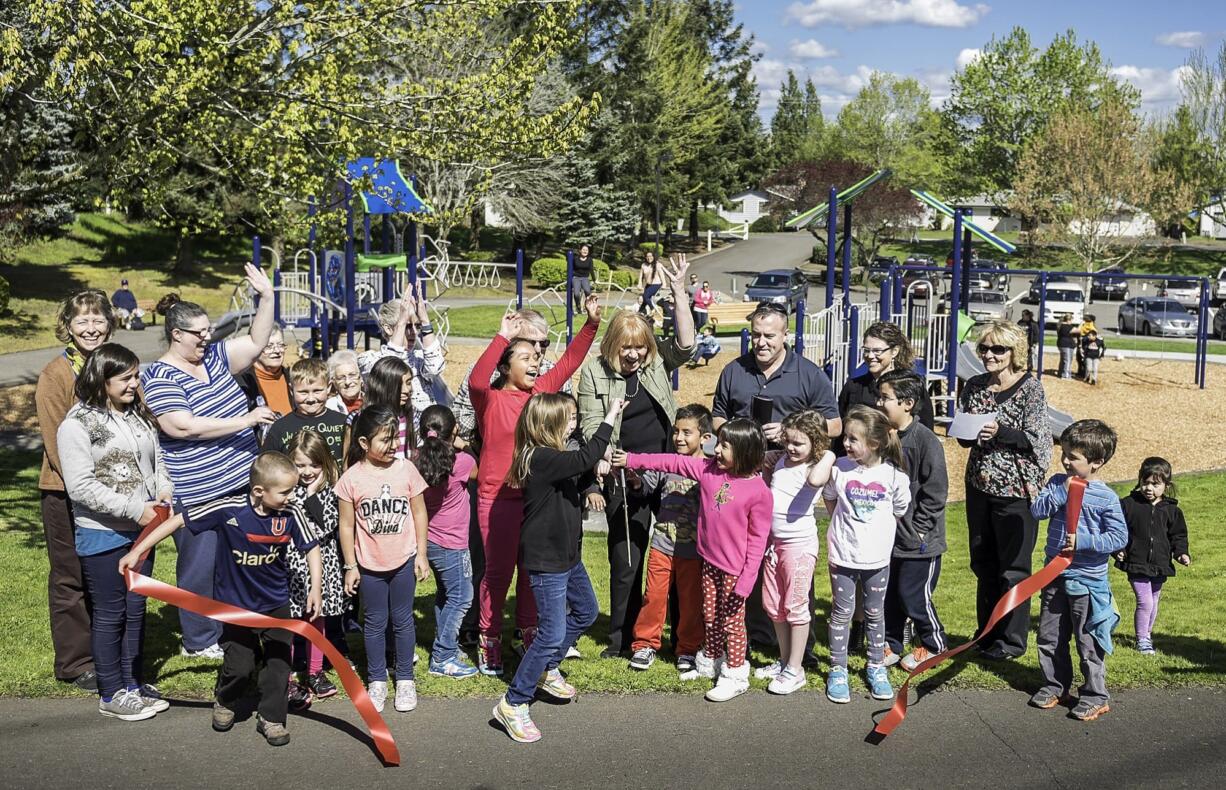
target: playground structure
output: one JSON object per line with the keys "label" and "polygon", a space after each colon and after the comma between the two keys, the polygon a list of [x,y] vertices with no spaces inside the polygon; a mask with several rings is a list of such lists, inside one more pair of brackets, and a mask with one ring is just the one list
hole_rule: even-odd
{"label": "playground structure", "polygon": [[[952,267],[893,264],[880,282],[878,298],[855,304],[851,287],[853,200],[892,173],[881,169],[842,191],[832,186],[827,201],[789,219],[784,225],[801,230],[825,219],[827,252],[824,308],[808,314],[802,301],[796,316],[795,348],[826,371],[837,393],[847,379],[863,372],[858,346],[863,331],[876,320],[897,323],[913,346],[917,372],[929,382],[939,419],[949,421],[955,416],[960,382],[984,371],[970,345],[964,342],[974,323],[961,309],[969,301],[971,274],[1036,276],[1040,283],[1037,316],[1045,315],[1048,279],[1061,276],[1069,280],[1092,279],[1095,274],[973,266],[972,239],[976,237],[1007,256],[1017,248],[971,221],[961,211],[925,191],[910,189],[918,201],[953,219]],[[1193,381],[1203,389],[1206,383],[1210,293],[1208,281],[1203,277],[1125,274],[1128,279],[1199,283],[1200,294]],[[915,271],[938,275],[923,296],[904,284],[904,274]],[[938,285],[945,273],[951,274],[948,311],[936,311]],[[1068,415],[1049,408],[1053,433],[1058,435],[1073,419]],[[841,269],[837,272],[839,208],[843,207],[843,233]],[[1045,333],[1039,332],[1038,359],[1043,360]],[[748,331],[742,331],[742,347],[748,347]],[[841,292],[836,294],[836,274],[841,274]],[[1043,376],[1041,363],[1036,375]]]}

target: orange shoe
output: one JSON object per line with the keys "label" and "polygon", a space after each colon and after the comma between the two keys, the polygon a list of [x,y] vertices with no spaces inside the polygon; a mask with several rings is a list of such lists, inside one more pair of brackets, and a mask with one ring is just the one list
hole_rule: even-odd
{"label": "orange shoe", "polygon": [[901,668],[909,672],[914,671],[918,665],[935,655],[922,645],[916,645],[909,654],[903,657],[900,662]]}

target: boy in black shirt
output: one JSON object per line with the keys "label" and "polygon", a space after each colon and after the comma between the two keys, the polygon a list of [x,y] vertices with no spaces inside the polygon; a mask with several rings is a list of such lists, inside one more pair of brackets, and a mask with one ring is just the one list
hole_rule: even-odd
{"label": "boy in black shirt", "polygon": [[308,428],[320,434],[338,465],[343,468],[342,448],[347,416],[326,408],[326,402],[329,395],[327,364],[317,358],[306,358],[295,363],[290,370],[289,375],[294,411],[278,419],[268,428],[262,449],[285,453],[292,439],[302,430]]}

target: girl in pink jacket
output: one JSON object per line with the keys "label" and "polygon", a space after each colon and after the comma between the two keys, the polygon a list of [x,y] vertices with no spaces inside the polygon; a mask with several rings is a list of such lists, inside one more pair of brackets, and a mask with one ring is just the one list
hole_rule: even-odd
{"label": "girl in pink jacket", "polygon": [[728,421],[720,429],[713,459],[672,454],[613,453],[613,465],[660,471],[688,477],[699,482],[700,497],[696,544],[702,565],[704,644],[695,657],[696,676],[718,678],[715,686],[705,694],[708,701],[727,701],[749,690],[745,602],[756,581],[770,531],[773,496],[758,472],[764,460],[766,440],[761,428],[747,418]]}

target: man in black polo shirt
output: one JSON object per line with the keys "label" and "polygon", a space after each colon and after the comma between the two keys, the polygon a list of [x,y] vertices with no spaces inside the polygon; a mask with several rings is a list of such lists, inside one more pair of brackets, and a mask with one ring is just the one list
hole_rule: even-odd
{"label": "man in black polo shirt", "polygon": [[[712,411],[716,431],[726,421],[737,417],[762,419],[761,408],[756,418],[753,405],[756,395],[769,399],[771,408],[769,422],[762,423],[763,432],[774,447],[781,444],[781,421],[789,414],[806,409],[814,409],[826,418],[827,432],[832,437],[840,434],[842,429],[837,400],[829,379],[819,367],[787,346],[787,316],[780,306],[763,303],[750,316],[751,348],[749,352],[728,363],[721,373],[715,392]],[[761,585],[760,578],[746,604],[746,624],[749,637],[756,646],[772,646],[777,644],[773,626],[761,607]],[[805,664],[810,666],[816,659],[812,652],[818,620],[813,617],[806,649]],[[817,603],[810,589],[810,611]]]}

